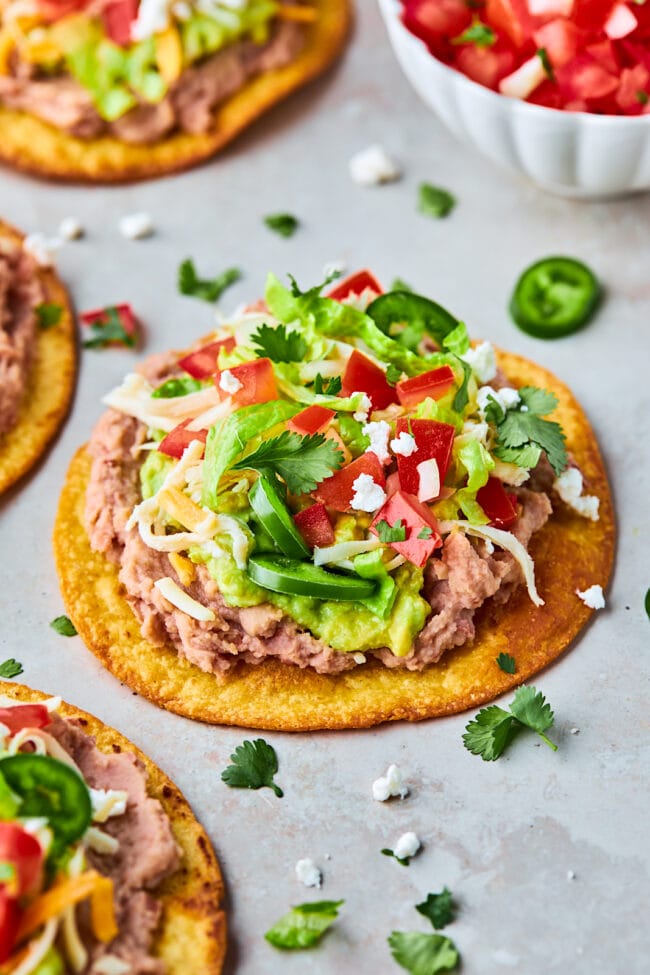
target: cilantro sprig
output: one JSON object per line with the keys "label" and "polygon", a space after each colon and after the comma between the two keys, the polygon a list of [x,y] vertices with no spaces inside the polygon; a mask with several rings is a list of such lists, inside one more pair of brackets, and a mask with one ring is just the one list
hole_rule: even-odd
{"label": "cilantro sprig", "polygon": [[557,407],[558,400],[554,393],[532,386],[526,386],[519,389],[520,402],[506,410],[491,396],[485,411],[486,419],[496,425],[497,443],[493,453],[500,459],[527,468],[535,467],[543,450],[557,476],[566,468],[568,461],[564,433],[559,423],[543,419]]}
{"label": "cilantro sprig", "polygon": [[377,524],[375,528],[380,541],[384,543],[401,542],[406,539],[406,527],[401,518],[392,525],[382,519]]}
{"label": "cilantro sprig", "polygon": [[61,320],[63,313],[63,305],[52,302],[42,302],[35,307],[37,322],[39,329],[43,330],[47,330],[58,325]]}
{"label": "cilantro sprig", "polygon": [[251,343],[256,349],[258,357],[266,357],[275,363],[298,362],[303,361],[308,349],[307,343],[299,331],[288,331],[284,324],[273,327],[263,323],[251,337]]}
{"label": "cilantro sprig", "polygon": [[299,226],[299,221],[294,215],[287,213],[277,213],[268,215],[264,217],[264,222],[267,227],[279,235],[286,238],[293,236]]}
{"label": "cilantro sprig", "polygon": [[463,33],[452,39],[451,43],[454,45],[461,45],[472,44],[479,48],[484,48],[489,47],[495,44],[497,38],[493,29],[484,23],[476,16],[471,25]]}
{"label": "cilantro sprig", "polygon": [[515,659],[512,655],[502,652],[495,659],[497,664],[502,671],[509,674],[515,674],[516,670],[516,664]]}
{"label": "cilantro sprig", "polygon": [[314,379],[313,392],[318,395],[335,396],[341,392],[342,386],[342,376],[335,376],[325,380],[319,372]]}
{"label": "cilantro sprig", "polygon": [[181,294],[197,298],[210,303],[216,302],[222,295],[226,289],[241,279],[242,273],[240,269],[233,267],[226,270],[210,279],[201,279],[197,274],[193,260],[187,257],[181,264],[178,271],[178,289]]}
{"label": "cilantro sprig", "polygon": [[22,674],[23,672],[23,665],[14,658],[8,658],[0,664],[0,678],[7,679],[11,679]]}
{"label": "cilantro sprig", "polygon": [[297,950],[309,948],[318,942],[338,917],[338,912],[344,901],[326,901],[309,902],[294,906],[291,910],[276,922],[265,934],[266,940],[275,947],[284,949]]}
{"label": "cilantro sprig", "polygon": [[442,929],[453,921],[455,917],[456,910],[451,891],[445,886],[441,892],[437,893],[429,893],[425,901],[415,905],[417,911],[422,915],[430,920],[433,927],[437,930]]}
{"label": "cilantro sprig", "polygon": [[283,791],[274,781],[274,777],[278,770],[278,759],[275,750],[262,738],[252,741],[246,740],[235,749],[234,753],[230,756],[232,764],[222,772],[221,779],[228,786],[234,788],[245,788],[255,790],[266,787],[272,789],[277,797],[283,797]]}
{"label": "cilantro sprig", "polygon": [[419,185],[418,210],[424,215],[438,219],[447,217],[456,205],[456,199],[450,192],[444,189],[425,182]]}
{"label": "cilantro sprig", "polygon": [[51,628],[60,635],[71,637],[77,635],[77,631],[74,625],[67,615],[62,615],[53,619],[50,624]]}
{"label": "cilantro sprig", "polygon": [[485,761],[493,761],[499,758],[521,729],[526,727],[535,732],[555,752],[558,746],[544,734],[554,724],[554,714],[542,693],[532,686],[522,685],[516,692],[508,712],[494,704],[480,711],[466,727],[463,742],[466,748],[473,754],[478,755]]}
{"label": "cilantro sprig", "polygon": [[261,474],[279,475],[284,481],[289,492],[293,494],[301,494],[313,491],[319,483],[327,478],[340,468],[343,462],[343,454],[333,441],[320,434],[302,436],[291,431],[283,431],[279,436],[265,441],[255,450],[233,465],[232,470],[254,470]]}

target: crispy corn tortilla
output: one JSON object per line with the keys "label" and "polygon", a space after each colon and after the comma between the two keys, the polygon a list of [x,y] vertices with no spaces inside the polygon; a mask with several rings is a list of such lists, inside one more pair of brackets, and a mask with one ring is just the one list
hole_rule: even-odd
{"label": "crispy corn tortilla", "polygon": [[[66,290],[52,269],[39,268],[38,272],[48,301],[61,305],[63,312],[58,325],[46,330],[37,329],[35,356],[30,371],[17,424],[0,437],[0,494],[13,484],[36,464],[56,435],[68,411],[74,390],[77,364],[77,349],[73,314]],[[23,235],[0,220],[0,237],[9,237],[18,241],[23,239]]]}
{"label": "crispy corn tortilla", "polygon": [[[589,491],[600,498],[600,520],[592,523],[558,502],[552,518],[533,538],[529,549],[535,561],[538,589],[546,604],[536,609],[522,584],[505,605],[494,605],[490,599],[476,615],[476,639],[462,647],[446,651],[440,662],[420,672],[389,670],[376,660],[339,675],[322,675],[271,660],[258,665],[242,665],[224,679],[204,672],[178,657],[174,648],[153,646],[141,636],[139,623],[124,597],[116,566],[91,550],[82,519],[91,460],[83,447],[72,461],[60,501],[54,532],[55,558],[66,608],[87,646],[115,676],[143,696],[176,713],[207,722],[283,731],[359,728],[394,720],[418,720],[450,714],[480,705],[518,685],[559,657],[589,620],[593,612],[574,593],[596,583],[606,587],[613,563],[615,528],[610,490],[595,436],[585,416],[569,389],[548,371],[520,357],[499,352],[499,364],[514,386],[530,384],[554,391],[560,402],[554,417],[563,425],[570,450],[584,475]],[[501,671],[494,660],[501,651],[514,655],[518,671],[512,676]]]}
{"label": "crispy corn tortilla", "polygon": [[[65,717],[79,719],[85,732],[94,736],[101,751],[108,753],[117,750],[133,752],[144,764],[148,781],[148,794],[159,800],[170,820],[174,836],[182,851],[182,864],[178,871],[162,883],[154,894],[163,903],[163,917],[154,945],[154,954],[165,962],[167,975],[217,975],[221,972],[226,948],[226,920],[223,908],[224,887],[218,863],[207,835],[195,817],[185,797],[164,773],[128,739],[92,715],[64,702],[58,711]],[[24,702],[41,701],[51,696],[19,684],[0,682],[0,694]]]}
{"label": "crispy corn tortilla", "polygon": [[306,43],[298,57],[285,67],[258,75],[216,109],[212,130],[202,135],[178,133],[151,145],[131,145],[109,136],[89,140],[72,137],[32,115],[0,106],[0,160],[32,174],[62,181],[85,181],[99,183],[115,183],[156,177],[191,167],[209,158],[229,143],[244,129],[278,102],[325,71],[342,51],[348,33],[351,16],[350,0],[312,0],[318,12],[318,19],[306,28]]}

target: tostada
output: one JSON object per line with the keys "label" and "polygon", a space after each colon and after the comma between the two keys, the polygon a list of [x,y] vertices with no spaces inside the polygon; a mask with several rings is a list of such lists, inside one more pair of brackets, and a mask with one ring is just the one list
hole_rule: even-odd
{"label": "tostada", "polygon": [[[387,292],[365,271],[323,295],[320,287],[303,291],[270,275],[264,301],[238,315],[191,349],[151,358],[103,400],[110,407],[72,463],[61,498],[54,535],[55,556],[67,609],[85,642],[122,681],[169,709],[208,721],[284,729],[357,727],[397,718],[417,719],[448,713],[483,702],[542,668],[564,650],[591,615],[575,591],[607,582],[612,562],[614,527],[609,489],[594,434],[570,391],[545,369],[484,342],[472,346],[465,325],[436,303],[406,291]],[[516,674],[503,673],[494,660],[503,651],[515,657]]]}

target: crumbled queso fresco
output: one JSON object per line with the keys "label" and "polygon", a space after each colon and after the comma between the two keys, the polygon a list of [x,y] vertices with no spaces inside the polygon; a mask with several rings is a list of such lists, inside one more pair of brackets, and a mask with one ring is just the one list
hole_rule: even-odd
{"label": "crumbled queso fresco", "polygon": [[312,859],[308,858],[304,858],[299,860],[296,864],[295,869],[296,876],[299,881],[307,887],[313,887],[320,888],[322,883],[322,876],[321,872]]}
{"label": "crumbled queso fresco", "polygon": [[605,600],[602,587],[599,585],[593,585],[584,591],[576,590],[576,593],[586,606],[595,610],[605,608]]}
{"label": "crumbled queso fresco", "polygon": [[362,473],[353,481],[353,489],[354,493],[350,503],[350,507],[355,510],[369,512],[374,512],[380,508],[386,500],[387,496],[383,488],[368,474]]}
{"label": "crumbled queso fresco", "polygon": [[377,801],[383,802],[393,797],[399,796],[401,800],[407,796],[409,791],[403,782],[401,773],[399,769],[396,765],[392,764],[388,768],[385,774],[374,781],[372,785],[372,792],[373,798]]}

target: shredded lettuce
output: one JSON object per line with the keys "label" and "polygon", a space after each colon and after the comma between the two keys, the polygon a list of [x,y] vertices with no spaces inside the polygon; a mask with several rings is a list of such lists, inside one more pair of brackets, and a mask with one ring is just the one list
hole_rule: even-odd
{"label": "shredded lettuce", "polygon": [[478,440],[470,440],[454,452],[457,465],[466,471],[468,479],[466,486],[457,491],[454,498],[470,523],[480,525],[487,525],[489,521],[476,499],[476,492],[487,483],[490,472],[495,467],[495,462],[483,445]]}

